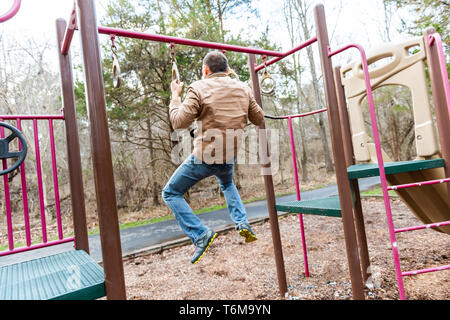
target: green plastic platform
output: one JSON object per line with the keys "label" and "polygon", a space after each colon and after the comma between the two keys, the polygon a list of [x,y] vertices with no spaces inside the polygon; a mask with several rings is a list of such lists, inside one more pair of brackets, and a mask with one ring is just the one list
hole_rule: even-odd
{"label": "green plastic platform", "polygon": [[[384,162],[385,171],[386,175],[406,172],[417,171],[436,168],[443,167],[445,166],[445,161],[442,159],[433,159],[429,160],[418,160],[412,161],[390,162]],[[379,169],[378,164],[359,164],[348,167],[347,171],[349,179],[356,179],[375,176],[379,176]]]}
{"label": "green plastic platform", "polygon": [[0,300],[87,300],[96,299],[105,296],[104,275],[103,269],[83,250],[74,250],[45,257],[14,264],[0,267]]}
{"label": "green plastic platform", "polygon": [[[299,201],[293,201],[284,203],[276,204],[276,209],[279,211],[284,212],[308,214],[337,217],[341,217],[341,211],[339,197],[330,197],[311,200]],[[416,171],[444,167],[445,163],[443,159],[432,159],[430,160],[420,160],[396,162],[388,162],[384,163],[385,167],[385,172],[387,175],[406,172]],[[378,164],[360,164],[350,166],[347,170],[349,179],[355,179],[375,176],[379,176],[379,169]]]}
{"label": "green plastic platform", "polygon": [[276,204],[276,210],[283,212],[297,213],[318,215],[325,216],[337,217],[341,217],[341,211],[339,199],[338,197],[329,197],[327,198],[321,198],[312,200],[294,201],[284,203]]}

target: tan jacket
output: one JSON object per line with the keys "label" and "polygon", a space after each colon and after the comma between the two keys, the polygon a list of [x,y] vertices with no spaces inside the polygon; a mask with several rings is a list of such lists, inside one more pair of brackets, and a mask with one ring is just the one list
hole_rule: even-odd
{"label": "tan jacket", "polygon": [[238,149],[241,143],[243,130],[249,121],[256,125],[262,124],[264,117],[263,110],[256,102],[250,88],[247,84],[231,78],[225,73],[218,72],[210,75],[204,79],[194,82],[188,87],[184,101],[179,97],[172,98],[169,109],[170,119],[174,129],[186,129],[197,119],[197,126],[194,141],[194,154],[195,158],[209,164],[216,163],[224,163],[233,160],[237,155]]}

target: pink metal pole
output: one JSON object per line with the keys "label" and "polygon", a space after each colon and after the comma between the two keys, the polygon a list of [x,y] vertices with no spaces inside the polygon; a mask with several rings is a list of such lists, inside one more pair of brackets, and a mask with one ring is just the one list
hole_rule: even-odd
{"label": "pink metal pole", "polygon": [[398,233],[410,231],[412,231],[424,229],[439,227],[443,226],[450,225],[450,221],[444,221],[442,222],[435,223],[429,224],[416,226],[403,228],[395,229],[395,232]]}
{"label": "pink metal pole", "polygon": [[[279,61],[288,56],[312,44],[317,41],[317,37],[314,37],[308,40],[296,47],[290,50],[283,54],[284,55],[280,57],[276,57],[266,62],[266,66],[269,66],[270,65]],[[257,72],[264,68],[265,66],[264,64],[261,64],[255,67],[255,71]]]}
{"label": "pink metal pole", "polygon": [[[24,214],[24,222],[26,237],[26,243],[28,247],[31,246],[31,236],[29,218],[29,209],[28,205],[27,188],[26,179],[25,162],[22,162],[21,166],[20,167],[21,181],[22,191],[22,195]],[[21,122],[20,118],[17,118],[16,121],[17,129],[22,132]],[[20,149],[21,151],[22,147],[20,140],[19,141],[19,151]]]}
{"label": "pink metal pole", "polygon": [[64,120],[64,115],[62,114],[60,115],[3,115],[1,116],[3,120],[14,120],[18,119],[25,120],[40,120],[57,119]]}
{"label": "pink metal pole", "polygon": [[440,68],[442,79],[444,84],[444,88],[447,104],[449,115],[450,118],[450,84],[448,80],[449,79],[448,74],[446,61],[443,48],[441,36],[437,33],[433,34],[433,35],[429,36],[429,44],[430,46],[434,44],[438,45],[439,57]]}
{"label": "pink metal pole", "polygon": [[288,116],[288,121],[290,138],[291,150],[293,162],[294,175],[295,179],[296,192],[297,196],[297,200],[299,201],[301,200],[299,182],[296,154],[294,136],[293,131],[292,118]]}
{"label": "pink metal pole", "polygon": [[438,184],[446,183],[450,182],[450,178],[445,178],[443,179],[431,180],[427,181],[411,183],[399,185],[392,186],[388,186],[388,190],[395,190],[414,187],[419,187],[427,185],[431,185]]}
{"label": "pink metal pole", "polygon": [[[291,150],[293,163],[295,183],[296,189],[297,200],[300,201],[301,199],[299,181],[296,156],[295,143],[292,122],[292,118],[288,116],[288,121],[290,138]],[[309,278],[309,268],[308,264],[307,251],[303,219],[303,215],[299,213],[299,219],[301,234],[303,254],[305,269],[305,276]]]}
{"label": "pink metal pole", "polygon": [[[8,179],[9,175],[5,174],[4,176],[3,174],[4,188],[5,199],[6,215],[7,223],[8,241],[8,245],[10,250],[14,250],[14,240],[13,236],[12,217],[10,198],[10,194],[9,183]],[[4,127],[0,127],[0,137],[1,139],[5,138]],[[3,170],[7,170],[7,159],[2,159],[2,162]],[[4,119],[0,119],[1,122]]]}
{"label": "pink metal pole", "polygon": [[395,268],[399,290],[400,299],[405,300],[405,294],[399,257],[395,233],[395,229],[393,224],[392,213],[390,204],[390,200],[382,153],[378,127],[370,79],[366,55],[364,50],[359,44],[351,44],[332,52],[328,47],[328,55],[331,57],[348,49],[355,48],[360,52],[364,74],[367,97],[369,107],[374,140],[379,169],[383,195],[386,212],[390,238],[394,260]]}
{"label": "pink metal pole", "polygon": [[39,198],[40,210],[41,220],[42,236],[43,242],[46,243],[47,241],[46,219],[45,216],[45,208],[43,192],[43,187],[41,167],[40,154],[38,131],[37,119],[33,119],[33,127],[35,144],[36,166],[37,175],[38,181],[38,186]]}
{"label": "pink metal pole", "polygon": [[53,119],[48,119],[49,127],[50,142],[51,150],[51,154],[52,168],[54,188],[55,200],[56,215],[57,219],[58,235],[60,240],[63,239],[63,234],[61,217],[60,202],[57,171],[56,162],[55,142],[54,140]]}
{"label": "pink metal pole", "polygon": [[445,266],[429,268],[418,270],[409,271],[405,272],[402,273],[403,276],[408,276],[420,274],[430,272],[441,271],[445,270],[450,269],[450,265],[445,265]]}
{"label": "pink metal pole", "polygon": [[241,46],[231,45],[205,41],[188,39],[180,38],[169,36],[153,34],[146,33],[126,30],[116,28],[104,27],[98,27],[98,32],[101,34],[105,34],[109,35],[113,34],[117,36],[160,42],[172,43],[176,44],[189,46],[206,48],[253,54],[265,55],[277,57],[283,57],[283,53],[275,51],[243,47]]}
{"label": "pink metal pole", "polygon": [[1,16],[0,17],[0,23],[4,22],[10,19],[16,15],[20,8],[21,2],[21,0],[15,0],[10,10],[5,14]]}
{"label": "pink metal pole", "polygon": [[73,242],[75,238],[73,236],[60,240],[49,241],[47,242],[29,246],[27,247],[21,247],[16,249],[4,251],[0,252],[0,257],[16,253],[28,251],[41,248],[48,247],[69,242]]}

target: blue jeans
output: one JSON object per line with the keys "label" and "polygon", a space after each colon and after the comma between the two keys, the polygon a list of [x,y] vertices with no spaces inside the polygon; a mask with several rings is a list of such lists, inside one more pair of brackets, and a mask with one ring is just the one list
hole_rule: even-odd
{"label": "blue jeans", "polygon": [[195,215],[183,196],[188,190],[198,182],[203,179],[213,175],[217,178],[220,187],[224,194],[231,219],[236,226],[242,223],[248,223],[245,210],[237,189],[234,184],[233,179],[233,175],[234,163],[228,164],[208,164],[197,161],[192,153],[176,170],[162,191],[162,196],[166,204],[172,211],[178,223],[183,231],[191,240],[194,244],[207,232],[208,228],[204,226],[198,216]]}

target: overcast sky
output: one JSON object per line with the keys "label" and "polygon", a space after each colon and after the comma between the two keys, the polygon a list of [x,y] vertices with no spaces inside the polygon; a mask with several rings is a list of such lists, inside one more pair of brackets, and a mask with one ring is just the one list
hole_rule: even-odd
{"label": "overcast sky", "polygon": [[[360,43],[367,49],[382,42],[383,14],[382,0],[323,0],[315,2],[323,3],[326,11],[329,34],[333,35],[332,46],[340,45],[350,42]],[[22,0],[22,5],[18,14],[12,19],[0,25],[0,36],[14,34],[14,38],[18,41],[25,40],[29,35],[39,41],[54,43],[55,36],[55,20],[60,17],[68,19],[73,5],[73,0]],[[278,42],[285,50],[289,50],[289,44],[282,14],[282,1],[266,0],[255,0],[260,13],[260,21],[254,21],[262,30],[255,30],[257,34],[263,31],[266,24],[270,26],[270,37]],[[99,21],[104,14],[106,6],[109,0],[96,0],[97,14]],[[0,0],[0,14],[4,13],[12,6],[13,0]],[[242,29],[246,30],[247,23],[237,22],[228,24],[233,27],[232,31],[237,32]],[[76,35],[73,42],[72,52],[75,57],[80,55],[73,51],[79,50],[79,39]],[[408,36],[395,33],[395,27],[399,25],[398,19],[394,21],[392,38],[395,40],[400,37]],[[343,8],[339,9],[341,3]]]}

